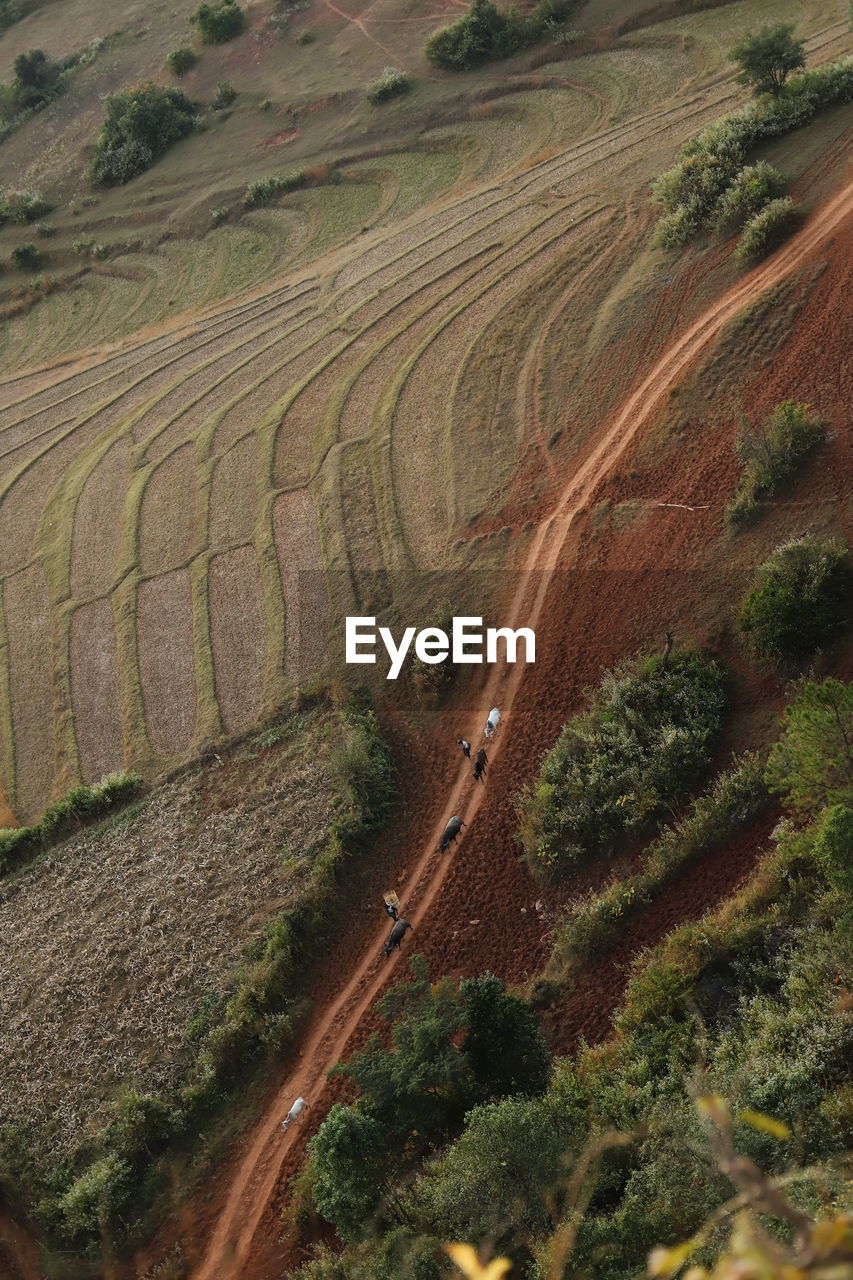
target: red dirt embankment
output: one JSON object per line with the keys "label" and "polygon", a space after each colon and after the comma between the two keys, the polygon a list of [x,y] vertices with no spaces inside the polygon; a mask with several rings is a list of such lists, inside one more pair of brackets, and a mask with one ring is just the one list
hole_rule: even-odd
{"label": "red dirt embankment", "polygon": [[[491,969],[512,982],[533,971],[544,956],[543,927],[532,908],[537,892],[517,857],[511,799],[585,685],[618,656],[659,634],[675,614],[684,619],[686,601],[693,598],[702,617],[703,573],[689,575],[721,530],[721,507],[707,514],[667,509],[656,526],[646,520],[638,570],[619,554],[619,536],[611,539],[615,562],[603,563],[598,545],[586,562],[578,552],[579,516],[593,505],[609,473],[626,465],[643,429],[650,426],[669,392],[704,354],[727,322],[774,284],[812,260],[844,228],[853,210],[853,183],[827,202],[770,261],[741,278],[672,344],[615,415],[591,441],[553,509],[535,533],[505,622],[537,629],[541,659],[524,677],[524,700],[517,699],[523,668],[493,668],[483,681],[476,720],[452,726],[477,743],[489,706],[499,705],[506,717],[491,750],[488,786],[475,789],[457,760],[425,772],[437,789],[420,787],[401,830],[392,833],[400,848],[413,848],[399,892],[416,930],[410,945],[426,955],[433,973]],[[257,1280],[278,1275],[295,1257],[276,1243],[287,1179],[298,1165],[305,1142],[343,1086],[324,1079],[329,1067],[363,1041],[374,999],[398,974],[398,961],[387,962],[380,949],[387,927],[377,921],[377,928],[353,950],[339,948],[322,979],[328,997],[308,1028],[299,1061],[281,1084],[205,1216],[215,1226],[193,1280],[224,1280],[239,1273]],[[717,862],[719,876],[704,872],[703,891],[690,906],[698,913],[730,889],[757,849],[756,837]],[[434,853],[438,836],[448,816],[458,811],[470,824],[457,854],[443,860]],[[311,1123],[284,1134],[277,1123],[299,1092],[312,1100]],[[730,429],[716,429],[702,443],[717,467],[730,446]],[[683,916],[670,894],[672,908],[660,904],[648,923],[653,937]],[[668,468],[657,479],[656,502],[690,500],[671,497],[673,481],[686,482]],[[818,360],[820,344],[801,316],[796,340]],[[571,1035],[601,1035],[600,1018],[585,1028],[580,1005]],[[740,692],[761,698],[771,691],[755,682]],[[828,315],[806,307],[821,333]],[[679,545],[684,549],[683,573],[673,572]],[[633,945],[647,941],[638,917]],[[707,465],[694,456],[696,469],[705,473]]]}

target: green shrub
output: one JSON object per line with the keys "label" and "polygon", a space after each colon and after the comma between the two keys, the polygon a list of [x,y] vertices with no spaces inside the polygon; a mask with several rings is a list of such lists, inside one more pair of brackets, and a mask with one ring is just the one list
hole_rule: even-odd
{"label": "green shrub", "polygon": [[0,831],[0,873],[7,871],[11,866],[38,851],[79,826],[85,820],[105,813],[117,805],[124,804],[138,792],[141,784],[140,775],[133,773],[113,773],[92,786],[81,785],[68,792],[64,797],[47,808],[39,824],[24,828]]}
{"label": "green shrub", "polygon": [[133,1170],[126,1161],[114,1155],[109,1155],[93,1163],[72,1185],[58,1202],[65,1231],[69,1237],[78,1239],[100,1235],[109,1230],[130,1199],[134,1188]]}
{"label": "green shrub", "polygon": [[738,619],[740,628],[748,637],[750,646],[759,661],[766,663],[799,663],[807,659],[819,648],[829,647],[844,629],[848,621],[851,587],[851,567],[847,547],[838,542],[808,536],[780,545],[758,569],[756,584],[743,602]]}
{"label": "green shrub", "polygon": [[590,856],[611,850],[629,833],[639,831],[678,801],[709,761],[711,748],[722,723],[726,701],[722,668],[696,651],[672,654],[667,664],[657,657],[616,668],[605,675],[596,691],[587,691],[589,708],[566,723],[555,746],[546,756],[537,781],[522,793],[520,809],[522,842],[534,868],[564,868]]}
{"label": "green shrub", "polygon": [[191,19],[198,27],[203,41],[208,44],[225,43],[235,38],[245,30],[247,23],[245,11],[233,0],[220,0],[212,4],[201,2]]}
{"label": "green shrub", "polygon": [[784,732],[770,752],[766,773],[769,787],[784,797],[785,805],[801,818],[814,818],[826,806],[840,805],[853,806],[853,683],[847,684],[831,678],[819,683],[809,682],[802,686],[794,703],[786,708],[782,721]]}
{"label": "green shrub", "polygon": [[408,73],[387,65],[380,76],[367,85],[366,94],[368,101],[373,105],[377,105],[395,97],[405,95],[411,88],[411,80]]}
{"label": "green shrub", "polygon": [[189,47],[179,47],[169,53],[166,57],[166,64],[168,68],[175,76],[180,77],[195,66],[199,60],[198,54]]}
{"label": "green shrub", "polygon": [[42,264],[43,258],[41,251],[31,242],[25,242],[13,249],[11,256],[14,265],[20,269],[29,272],[33,272],[39,269]]}
{"label": "green shrub", "polygon": [[316,39],[316,32],[310,28],[302,28],[297,32],[296,39],[299,44],[304,46],[313,43]]}
{"label": "green shrub", "polygon": [[735,251],[735,259],[746,265],[757,263],[774,251],[798,228],[804,217],[803,208],[788,197],[782,197],[770,201],[755,215],[747,221]]}
{"label": "green shrub", "polygon": [[146,169],[175,142],[189,133],[195,125],[196,109],[192,101],[179,89],[171,87],[164,88],[148,82],[121,93],[111,95],[106,98],[106,116],[97,139],[91,170],[91,178],[101,185],[117,185],[125,183]]}
{"label": "green shrub", "polygon": [[212,105],[215,111],[224,110],[234,102],[238,93],[231,82],[224,81],[218,83]]}
{"label": "green shrub", "polygon": [[220,225],[227,220],[229,213],[228,207],[218,206],[210,209],[211,224],[215,227]]}
{"label": "green shrub", "polygon": [[727,227],[742,226],[756,215],[772,200],[783,194],[787,180],[776,170],[763,160],[755,164],[743,167],[722,195],[715,210],[714,217],[718,224]]}
{"label": "green shrub", "polygon": [[742,417],[734,448],[743,469],[736,493],[726,508],[726,517],[732,524],[743,523],[758,511],[760,498],[772,495],[782,483],[790,477],[809,453],[823,441],[825,433],[823,423],[807,403],[786,401],[777,405],[761,426],[753,428],[746,417]]}
{"label": "green shrub", "polygon": [[91,237],[83,237],[72,242],[72,246],[73,252],[79,256],[86,257],[90,256],[94,243]]}
{"label": "green shrub", "polygon": [[62,69],[60,65],[49,60],[43,50],[35,49],[16,55],[13,65],[14,77],[12,87],[14,105],[18,111],[37,110],[46,105],[57,93]]}
{"label": "green shrub", "polygon": [[0,31],[4,31],[24,16],[26,8],[22,0],[0,0]]}
{"label": "green shrub", "polygon": [[35,225],[34,229],[37,235],[41,238],[49,238],[56,234],[56,227],[52,224],[40,222]]}
{"label": "green shrub", "polygon": [[305,185],[305,175],[299,171],[287,175],[271,176],[256,180],[248,185],[245,191],[243,201],[246,208],[254,208],[266,205],[278,194],[297,190]]}

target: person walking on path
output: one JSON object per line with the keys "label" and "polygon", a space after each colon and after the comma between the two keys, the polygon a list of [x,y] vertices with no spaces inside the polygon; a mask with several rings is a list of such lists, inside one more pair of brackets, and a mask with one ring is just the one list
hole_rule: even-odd
{"label": "person walking on path", "polygon": [[470,759],[471,744],[466,740],[461,738],[457,738],[456,741],[461,747],[463,754],[466,759]]}
{"label": "person walking on path", "polygon": [[389,917],[395,922],[398,920],[398,912],[400,904],[396,893],[389,892],[384,895],[384,908]]}

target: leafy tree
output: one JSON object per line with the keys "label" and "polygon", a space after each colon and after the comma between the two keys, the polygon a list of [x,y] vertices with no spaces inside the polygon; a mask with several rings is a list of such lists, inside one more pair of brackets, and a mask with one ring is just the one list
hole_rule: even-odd
{"label": "leafy tree", "polygon": [[503,982],[494,975],[488,973],[479,978],[463,980],[460,991],[466,1014],[468,1030],[464,1045],[465,1054],[478,1080],[495,1098],[518,1094],[539,1094],[547,1088],[550,1075],[550,1053],[534,1012],[527,1004],[506,993]]}
{"label": "leafy tree", "polygon": [[853,808],[840,804],[831,805],[823,814],[815,830],[812,848],[812,856],[824,872],[831,885],[842,893],[848,903],[853,899]]}
{"label": "leafy tree", "polygon": [[827,805],[841,804],[853,807],[853,684],[844,684],[831,678],[821,683],[808,683],[803,686],[797,699],[784,713],[782,735],[771,751],[767,769],[768,784],[785,798],[786,805],[802,816],[813,816]]}
{"label": "leafy tree", "polygon": [[757,570],[758,581],[744,601],[739,616],[739,626],[748,636],[751,647],[761,662],[802,662],[817,650],[831,644],[847,625],[851,587],[851,572],[847,548],[838,542],[808,536],[780,545]]}
{"label": "leafy tree", "polygon": [[333,1224],[344,1241],[360,1239],[370,1223],[386,1182],[396,1171],[396,1162],[389,1158],[388,1138],[380,1119],[362,1106],[350,1107],[335,1103],[317,1133],[308,1144],[314,1201],[318,1210],[325,1219]]}
{"label": "leafy tree", "polygon": [[190,47],[179,47],[169,53],[166,57],[166,65],[172,73],[179,77],[196,65],[199,59],[198,55]]}
{"label": "leafy tree", "polygon": [[218,3],[210,4],[203,1],[199,5],[191,19],[198,27],[203,41],[207,44],[228,42],[243,32],[247,23],[245,11],[233,0],[218,0]]}
{"label": "leafy tree", "polygon": [[781,94],[785,81],[790,73],[805,66],[805,54],[803,42],[793,38],[794,25],[778,24],[764,27],[756,34],[745,36],[730,52],[729,57],[741,66],[738,82],[753,86],[755,96],[767,93],[777,97]]}

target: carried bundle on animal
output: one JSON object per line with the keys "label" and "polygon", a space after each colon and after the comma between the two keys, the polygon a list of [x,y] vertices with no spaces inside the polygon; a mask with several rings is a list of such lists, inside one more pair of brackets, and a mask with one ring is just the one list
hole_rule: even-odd
{"label": "carried bundle on animal", "polygon": [[449,821],[440,839],[439,848],[440,852],[445,852],[450,843],[455,841],[461,829],[465,824],[459,816],[453,816]]}

